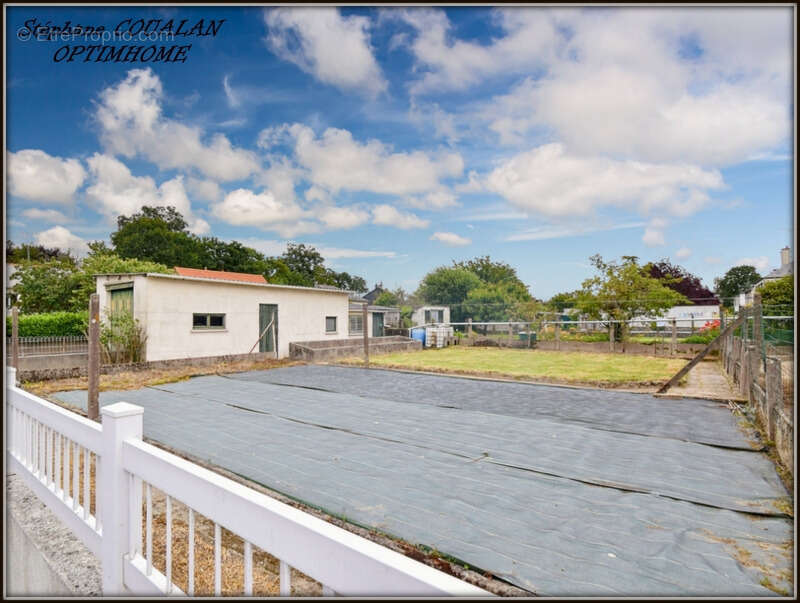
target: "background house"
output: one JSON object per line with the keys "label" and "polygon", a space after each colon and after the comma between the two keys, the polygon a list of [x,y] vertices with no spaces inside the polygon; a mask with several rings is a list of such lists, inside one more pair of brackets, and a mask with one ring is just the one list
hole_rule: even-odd
{"label": "background house", "polygon": [[793,274],[793,263],[790,248],[787,246],[780,250],[780,254],[781,264],[779,268],[774,269],[753,286],[753,288],[748,292],[741,294],[734,299],[734,310],[738,311],[741,306],[749,306],[753,304],[755,292],[767,282],[773,281]]}
{"label": "background house", "polygon": [[450,323],[450,309],[446,306],[440,306],[426,305],[415,309],[411,316],[412,324],[415,326],[426,324]]}
{"label": "background house", "polygon": [[249,353],[256,343],[255,351],[272,352],[277,348],[278,357],[289,357],[289,343],[327,339],[344,339],[349,337],[349,294],[344,290],[301,287],[269,284],[259,275],[191,269],[176,268],[177,274],[137,273],[96,275],[96,288],[104,315],[114,311],[131,311],[146,333],[145,360],[158,360]]}

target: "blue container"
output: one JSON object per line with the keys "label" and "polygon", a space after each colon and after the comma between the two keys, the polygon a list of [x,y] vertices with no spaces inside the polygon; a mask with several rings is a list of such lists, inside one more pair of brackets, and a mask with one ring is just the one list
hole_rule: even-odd
{"label": "blue container", "polygon": [[425,342],[425,327],[420,327],[411,329],[411,337],[412,339],[421,341],[424,348]]}

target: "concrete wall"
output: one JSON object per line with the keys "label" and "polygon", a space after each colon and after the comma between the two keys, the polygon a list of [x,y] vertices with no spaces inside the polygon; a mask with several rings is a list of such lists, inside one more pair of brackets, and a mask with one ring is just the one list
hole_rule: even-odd
{"label": "concrete wall", "polygon": [[85,367],[88,363],[88,354],[81,354],[48,355],[36,356],[23,356],[19,358],[19,371],[25,371],[43,370],[54,369],[65,369],[77,367]]}
{"label": "concrete wall", "polygon": [[[291,343],[291,358],[311,362],[316,362],[332,360],[338,358],[350,357],[363,355],[363,337],[345,340],[329,341],[314,341],[295,343]],[[422,342],[405,337],[393,336],[391,337],[369,338],[368,342],[370,355],[396,352],[417,351],[422,349]]]}
{"label": "concrete wall", "polygon": [[[146,357],[148,361],[182,358],[242,354],[249,352],[259,337],[259,304],[278,304],[278,351],[280,357],[289,357],[289,342],[317,339],[339,339],[348,337],[348,295],[344,292],[319,289],[256,285],[150,276],[115,276],[98,277],[97,291],[100,295],[101,308],[108,309],[111,294],[106,289],[106,284],[130,281],[134,283],[134,316],[145,328],[147,336]],[[192,328],[192,313],[225,313],[225,328],[220,330],[197,330]],[[337,332],[330,334],[325,331],[325,316],[337,316]]]}

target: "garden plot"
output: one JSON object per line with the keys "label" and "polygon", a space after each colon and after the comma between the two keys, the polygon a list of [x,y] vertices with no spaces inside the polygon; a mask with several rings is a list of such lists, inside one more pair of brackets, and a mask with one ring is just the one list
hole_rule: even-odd
{"label": "garden plot", "polygon": [[[443,385],[420,388],[407,381],[417,399],[399,401],[397,382],[413,375],[353,369],[333,367],[300,367],[266,372],[204,377],[137,390],[101,393],[101,405],[122,400],[143,406],[145,435],[325,511],[416,544],[425,545],[540,595],[770,595],[773,589],[791,589],[792,520],[784,515],[787,494],[765,456],[748,448],[729,410],[694,400],[659,400],[648,396],[426,376],[466,384],[471,394]],[[603,416],[617,402],[629,411],[622,428]],[[85,391],[57,394],[60,401],[85,407]],[[289,385],[264,382],[270,374]],[[718,440],[720,447],[691,440]],[[476,407],[481,400],[493,406],[491,410]]]}

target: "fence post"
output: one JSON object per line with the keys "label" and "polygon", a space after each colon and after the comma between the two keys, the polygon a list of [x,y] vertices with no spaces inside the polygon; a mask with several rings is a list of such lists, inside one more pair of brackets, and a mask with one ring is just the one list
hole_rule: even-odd
{"label": "fence post", "polygon": [[674,356],[677,351],[677,320],[673,317],[671,320],[671,332],[670,351],[670,355]]}
{"label": "fence post", "polygon": [[122,444],[126,439],[142,439],[143,408],[126,402],[120,402],[102,407],[102,432],[101,469],[100,482],[97,491],[101,497],[102,524],[103,528],[101,549],[102,581],[103,597],[126,595],[123,580],[124,557],[130,552],[130,546],[137,544],[130,542],[132,527],[140,528],[135,532],[140,534],[141,520],[141,491],[136,495],[131,491],[129,474],[124,470],[122,463]]}
{"label": "fence post", "polygon": [[12,308],[12,364],[15,369],[19,369],[19,348],[18,325],[18,309],[16,306]]}
{"label": "fence post", "polygon": [[99,298],[98,294],[94,293],[90,295],[89,310],[88,343],[88,368],[87,372],[88,388],[88,398],[87,413],[89,418],[96,421],[99,419],[99,372],[100,364],[99,333]]}
{"label": "fence post", "polygon": [[468,318],[466,319],[467,325],[467,335],[468,337],[472,337],[472,318]]}
{"label": "fence post", "polygon": [[14,367],[7,367],[7,383],[16,387],[20,384],[17,379],[17,369]]}
{"label": "fence post", "polygon": [[763,365],[766,371],[766,363],[762,324],[762,302],[760,293],[756,292],[754,295],[753,314],[753,319],[754,323],[753,330],[753,339],[759,353],[764,360]]}
{"label": "fence post", "polygon": [[369,366],[369,343],[368,320],[368,306],[366,302],[362,304],[362,313],[363,333],[364,355],[365,366],[368,368]]}
{"label": "fence post", "polygon": [[612,321],[613,322],[609,322],[609,348],[610,352],[614,352],[614,322]]}
{"label": "fence post", "polygon": [[555,341],[555,348],[557,351],[560,350],[560,324],[556,322],[555,329],[555,335],[554,333]]}
{"label": "fence post", "polygon": [[783,388],[781,370],[781,362],[779,358],[773,358],[771,357],[766,359],[765,389],[766,395],[766,407],[765,411],[766,421],[766,428],[769,440],[775,441],[775,423],[774,416],[776,408],[780,408],[783,403]]}

